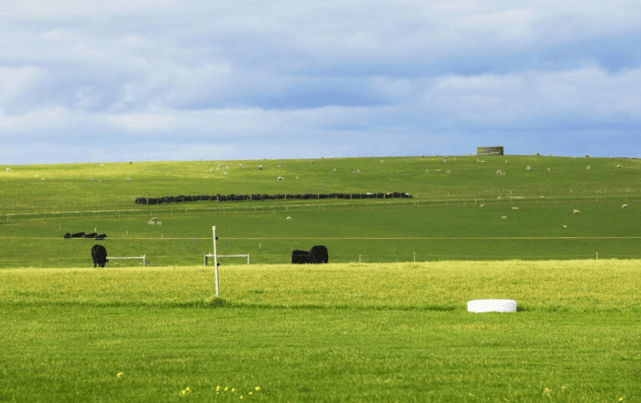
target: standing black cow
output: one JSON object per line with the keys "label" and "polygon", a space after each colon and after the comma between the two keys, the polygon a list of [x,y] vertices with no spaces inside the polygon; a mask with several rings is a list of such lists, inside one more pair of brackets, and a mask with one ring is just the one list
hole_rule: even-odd
{"label": "standing black cow", "polygon": [[103,245],[94,245],[92,248],[91,252],[94,265],[94,267],[100,266],[101,267],[105,267],[105,263],[109,261],[105,258],[107,257],[107,252]]}

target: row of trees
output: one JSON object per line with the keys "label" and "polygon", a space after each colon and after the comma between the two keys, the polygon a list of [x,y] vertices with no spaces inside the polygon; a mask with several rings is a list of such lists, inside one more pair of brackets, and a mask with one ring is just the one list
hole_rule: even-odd
{"label": "row of trees", "polygon": [[289,195],[285,194],[270,195],[266,194],[236,195],[232,194],[228,195],[205,195],[187,196],[183,195],[175,196],[169,196],[158,198],[136,198],[135,204],[145,204],[150,205],[170,203],[177,203],[199,201],[203,200],[210,201],[226,202],[231,201],[290,200],[334,199],[374,199],[397,198],[412,198],[408,193],[394,192],[392,193],[367,193],[363,194],[359,193],[352,194],[348,193],[333,193],[329,194],[315,193]]}

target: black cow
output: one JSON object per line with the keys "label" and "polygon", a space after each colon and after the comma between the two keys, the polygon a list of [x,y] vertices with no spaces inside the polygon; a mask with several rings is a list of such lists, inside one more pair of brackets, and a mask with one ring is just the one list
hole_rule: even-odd
{"label": "black cow", "polygon": [[67,239],[71,238],[71,234],[70,233],[66,233],[64,236],[65,239]]}
{"label": "black cow", "polygon": [[83,232],[79,232],[81,233],[76,233],[71,235],[72,238],[80,238],[84,237],[85,233]]}
{"label": "black cow", "polygon": [[94,245],[92,248],[91,252],[94,265],[94,267],[100,266],[101,267],[105,267],[105,263],[109,261],[105,258],[107,257],[107,252],[103,245]]}
{"label": "black cow", "polygon": [[312,263],[316,264],[321,263],[328,263],[328,251],[326,247],[321,245],[317,245],[312,247],[309,251],[296,250],[292,251],[292,264],[299,264]]}
{"label": "black cow", "polygon": [[106,237],[108,236],[105,234],[102,234],[95,236],[94,240],[104,240],[105,236]]}
{"label": "black cow", "polygon": [[83,237],[86,238],[95,238],[98,234],[94,232],[94,233],[87,234]]}

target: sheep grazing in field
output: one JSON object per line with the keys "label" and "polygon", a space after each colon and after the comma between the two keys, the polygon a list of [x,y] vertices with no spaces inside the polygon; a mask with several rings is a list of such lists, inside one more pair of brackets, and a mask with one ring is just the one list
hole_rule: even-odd
{"label": "sheep grazing in field", "polygon": [[574,209],[573,212],[573,214],[581,214],[581,213],[578,209]]}
{"label": "sheep grazing in field", "polygon": [[310,163],[313,164],[314,162],[314,160],[310,160]]}
{"label": "sheep grazing in field", "polygon": [[148,225],[155,225],[157,220],[157,217],[155,217],[151,218],[148,222]]}
{"label": "sheep grazing in field", "polygon": [[512,207],[512,210],[517,210],[520,208],[516,207]]}
{"label": "sheep grazing in field", "polygon": [[505,160],[505,164],[508,164],[508,160]]}
{"label": "sheep grazing in field", "polygon": [[381,163],[384,163],[386,161],[382,160],[381,159]]}
{"label": "sheep grazing in field", "polygon": [[484,207],[484,204],[481,204],[480,207]]}
{"label": "sheep grazing in field", "polygon": [[241,164],[238,165],[240,166],[238,167],[243,168],[243,165]]}
{"label": "sheep grazing in field", "polygon": [[127,181],[131,181],[131,179],[129,178],[124,179]]}
{"label": "sheep grazing in field", "polygon": [[621,208],[622,209],[624,209],[628,207],[628,205],[627,204],[623,204]]}
{"label": "sheep grazing in field", "polygon": [[155,225],[159,225],[159,226],[163,224],[159,221],[155,223],[157,224]]}
{"label": "sheep grazing in field", "polygon": [[483,163],[486,161],[482,160],[479,162]]}
{"label": "sheep grazing in field", "polygon": [[289,220],[292,218],[289,216],[285,218],[288,220]]}
{"label": "sheep grazing in field", "polygon": [[567,228],[567,225],[563,225],[563,228]]}
{"label": "sheep grazing in field", "polygon": [[42,177],[44,178],[41,178],[42,182],[43,181],[47,178]]}
{"label": "sheep grazing in field", "polygon": [[227,175],[229,173],[225,172],[224,171],[224,175]]}
{"label": "sheep grazing in field", "polygon": [[426,169],[426,171],[424,172],[429,173],[430,171],[430,169]]}
{"label": "sheep grazing in field", "polygon": [[282,177],[278,177],[277,180],[280,181],[284,181],[284,178]]}
{"label": "sheep grazing in field", "polygon": [[259,165],[258,168],[259,170],[263,170],[263,166],[261,165]]}
{"label": "sheep grazing in field", "polygon": [[508,218],[505,216],[500,217],[503,219],[504,219]]}
{"label": "sheep grazing in field", "polygon": [[592,168],[589,166],[587,166],[586,169],[589,170]]}
{"label": "sheep grazing in field", "polygon": [[504,173],[500,170],[497,170],[496,173],[497,175],[501,175]]}
{"label": "sheep grazing in field", "polygon": [[277,165],[277,168],[281,168],[281,166],[279,165]]}
{"label": "sheep grazing in field", "polygon": [[359,174],[362,172],[359,170],[354,170],[353,173],[355,174]]}
{"label": "sheep grazing in field", "polygon": [[623,167],[621,165],[617,165],[616,167],[617,169],[621,169]]}
{"label": "sheep grazing in field", "polygon": [[440,174],[441,173],[441,169],[437,169],[435,172],[435,173]]}
{"label": "sheep grazing in field", "polygon": [[531,171],[532,167],[531,169],[531,166],[527,166],[526,169],[527,171]]}
{"label": "sheep grazing in field", "polygon": [[451,174],[451,170],[447,170],[446,173],[447,174]]}
{"label": "sheep grazing in field", "polygon": [[12,169],[10,168],[6,168],[6,172],[12,172]]}
{"label": "sheep grazing in field", "polygon": [[550,172],[550,168],[548,168],[547,171]]}
{"label": "sheep grazing in field", "polygon": [[225,169],[228,170],[231,168],[228,166],[226,166]]}

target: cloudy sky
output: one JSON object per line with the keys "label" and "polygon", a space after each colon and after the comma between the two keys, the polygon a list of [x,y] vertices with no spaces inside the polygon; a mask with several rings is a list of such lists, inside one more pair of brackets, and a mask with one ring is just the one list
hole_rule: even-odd
{"label": "cloudy sky", "polygon": [[428,155],[461,155],[475,153],[477,146],[503,145],[507,154],[534,154],[610,156],[640,156],[641,146],[641,3],[637,0],[524,1],[504,0],[461,1],[451,0],[196,1],[164,0],[0,0],[0,164],[119,161],[193,160]]}

